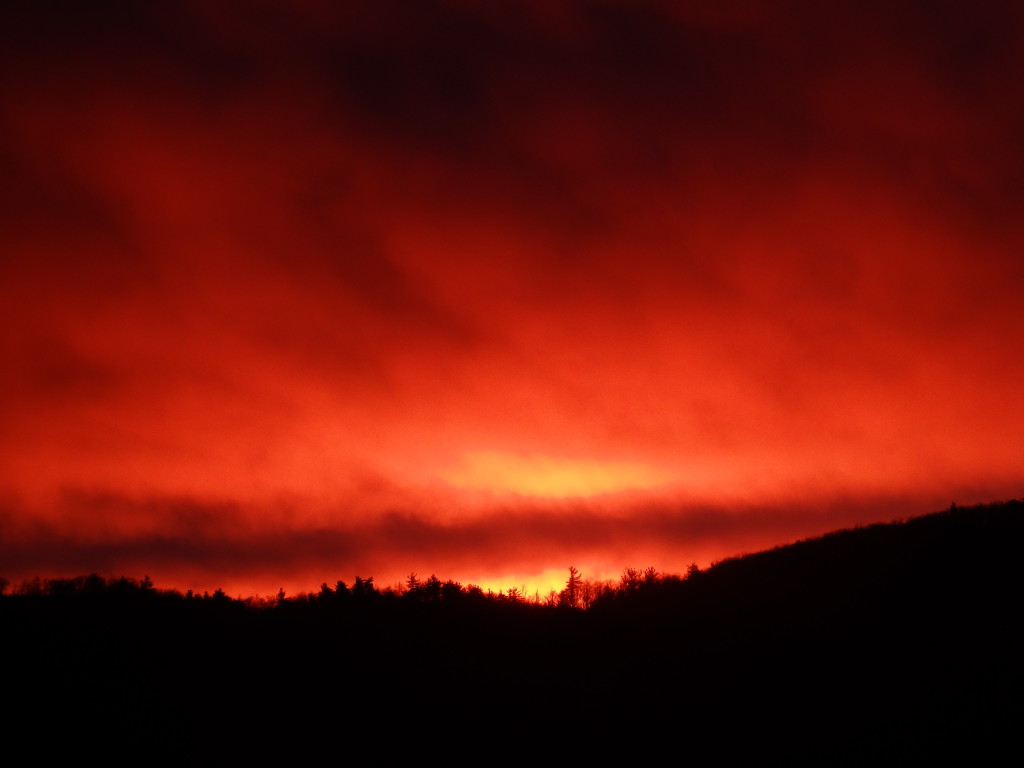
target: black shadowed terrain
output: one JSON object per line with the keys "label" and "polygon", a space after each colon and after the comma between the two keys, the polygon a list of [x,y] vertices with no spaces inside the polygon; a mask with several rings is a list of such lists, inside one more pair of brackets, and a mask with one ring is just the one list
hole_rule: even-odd
{"label": "black shadowed terrain", "polygon": [[569,750],[593,754],[619,747],[641,754],[759,756],[764,763],[907,764],[957,753],[981,759],[1017,747],[1023,706],[1020,552],[1024,502],[1011,501],[834,533],[674,576],[627,570],[616,584],[592,584],[573,570],[565,590],[544,603],[412,575],[404,589],[378,589],[369,578],[323,586],[319,593],[268,601],[234,600],[221,593],[200,596],[157,589],[147,580],[83,578],[32,582],[7,590],[0,602],[9,749],[25,744],[39,760],[60,753],[120,755],[146,762],[204,763],[224,754],[260,755],[274,749],[353,756],[366,748],[377,754],[475,754],[480,750]]}

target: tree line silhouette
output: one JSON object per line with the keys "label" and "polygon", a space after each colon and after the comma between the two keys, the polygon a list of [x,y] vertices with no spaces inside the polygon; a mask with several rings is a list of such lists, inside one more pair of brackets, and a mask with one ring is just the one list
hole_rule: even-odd
{"label": "tree line silhouette", "polygon": [[[543,596],[516,587],[496,592],[412,572],[402,584],[380,587],[369,577],[323,584],[317,592],[259,598],[159,589],[148,577],[37,579],[0,588],[0,638],[6,698],[19,705],[7,737],[43,745],[52,731],[86,750],[115,750],[149,761],[204,763],[213,750],[317,749],[370,744],[376,749],[464,750],[471,736],[490,745],[604,754],[612,745],[642,751],[685,748],[687,755],[755,756],[765,763],[905,764],[963,753],[977,761],[1015,744],[1021,721],[1024,635],[1019,620],[1024,502],[1015,500],[842,531],[672,575],[627,567],[614,582],[592,581],[571,566],[563,589]],[[260,734],[245,745],[238,735]]]}
{"label": "tree line silhouette", "polygon": [[550,590],[544,597],[536,590],[531,596],[525,587],[512,587],[497,592],[472,584],[465,585],[453,580],[442,580],[434,574],[423,580],[413,571],[403,583],[377,588],[372,577],[355,577],[352,585],[341,579],[332,586],[324,581],[317,592],[302,592],[289,596],[282,588],[274,598],[255,596],[230,598],[221,588],[197,594],[192,590],[158,589],[148,575],[140,580],[126,576],[108,579],[96,573],[72,578],[29,579],[9,590],[10,581],[0,577],[0,597],[24,598],[91,599],[160,599],[166,603],[180,601],[221,606],[232,604],[255,610],[284,608],[295,611],[303,607],[342,608],[373,604],[390,605],[397,601],[470,605],[481,601],[548,608],[586,609],[661,584],[678,582],[701,572],[697,564],[691,564],[684,575],[660,574],[653,566],[642,570],[631,567],[624,568],[620,580],[599,580],[584,578],[576,566],[570,566],[565,587],[561,591]]}

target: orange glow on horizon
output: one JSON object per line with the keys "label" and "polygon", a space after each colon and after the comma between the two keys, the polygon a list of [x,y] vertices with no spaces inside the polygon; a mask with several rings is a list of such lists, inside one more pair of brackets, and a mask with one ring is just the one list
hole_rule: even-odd
{"label": "orange glow on horizon", "polygon": [[668,475],[641,463],[619,462],[560,458],[542,455],[525,456],[491,451],[466,453],[458,466],[441,474],[441,478],[457,488],[560,499],[564,498],[597,496],[631,490],[656,488],[669,482]]}

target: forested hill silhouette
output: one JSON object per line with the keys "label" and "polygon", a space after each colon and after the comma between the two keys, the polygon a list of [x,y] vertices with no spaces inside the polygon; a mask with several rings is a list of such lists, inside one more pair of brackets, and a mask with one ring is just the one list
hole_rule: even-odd
{"label": "forested hill silhouette", "polygon": [[148,581],[89,577],[22,584],[0,598],[7,700],[19,708],[8,737],[46,750],[62,739],[81,752],[125,753],[142,762],[204,763],[218,750],[244,751],[361,748],[447,753],[507,747],[601,752],[615,745],[638,751],[672,748],[676,754],[756,755],[766,763],[901,764],[964,752],[976,760],[1016,745],[1023,708],[1020,551],[1024,502],[1010,501],[844,531],[725,561],[678,576],[626,569],[619,583],[594,584],[572,568],[563,591],[530,602],[515,590],[495,595],[438,578],[412,575],[401,588],[380,589],[369,578],[323,585],[318,593],[260,601],[162,591]]}

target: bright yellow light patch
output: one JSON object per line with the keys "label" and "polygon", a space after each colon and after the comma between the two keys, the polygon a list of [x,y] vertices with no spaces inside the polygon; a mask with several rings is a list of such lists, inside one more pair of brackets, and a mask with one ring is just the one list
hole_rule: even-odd
{"label": "bright yellow light patch", "polygon": [[520,455],[497,452],[473,452],[465,454],[459,467],[440,475],[444,480],[457,487],[476,490],[553,498],[583,497],[656,487],[669,482],[667,477],[647,464],[559,458],[543,455]]}

